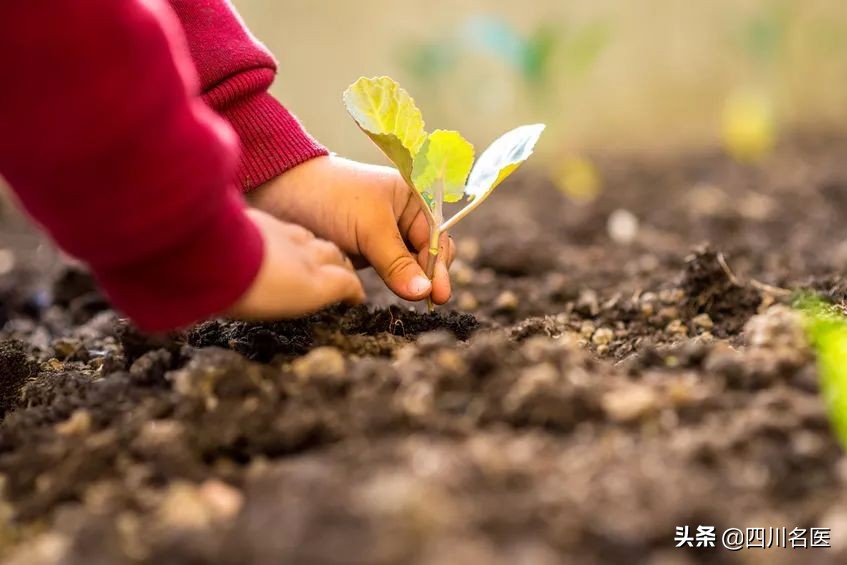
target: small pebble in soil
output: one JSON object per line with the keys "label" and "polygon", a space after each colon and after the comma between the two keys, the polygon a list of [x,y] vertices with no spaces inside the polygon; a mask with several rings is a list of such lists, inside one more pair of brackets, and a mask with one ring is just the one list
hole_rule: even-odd
{"label": "small pebble in soil", "polygon": [[214,516],[221,519],[229,519],[235,517],[243,506],[244,498],[239,490],[219,480],[211,479],[205,481],[200,487],[200,492],[201,496],[211,510]]}
{"label": "small pebble in soil", "polygon": [[457,308],[462,311],[473,311],[477,310],[479,306],[479,302],[474,294],[468,291],[464,291],[459,294],[457,302]]}
{"label": "small pebble in soil", "polygon": [[86,360],[86,355],[79,355],[85,351],[82,343],[77,340],[61,338],[54,341],[52,345],[55,355],[58,359],[65,360],[73,359],[76,360]]}
{"label": "small pebble in soil", "polygon": [[133,447],[142,452],[151,453],[159,452],[164,449],[169,445],[179,445],[183,438],[186,432],[183,424],[174,420],[151,420],[143,424],[133,443]]}
{"label": "small pebble in soil", "polygon": [[663,304],[672,305],[679,304],[685,297],[685,293],[682,289],[676,288],[670,289],[664,289],[659,291],[658,298]]}
{"label": "small pebble in soil", "polygon": [[40,371],[49,372],[58,372],[63,371],[65,367],[63,363],[54,357],[53,357],[42,363],[39,367]]}
{"label": "small pebble in soil", "polygon": [[424,381],[416,381],[403,388],[402,392],[398,394],[398,401],[404,413],[414,418],[422,418],[434,411],[434,403],[435,396],[432,383]]}
{"label": "small pebble in soil", "polygon": [[688,335],[688,328],[683,321],[679,319],[674,319],[665,327],[665,331],[669,334],[673,336],[679,336],[684,337]]}
{"label": "small pebble in soil", "polygon": [[305,355],[295,360],[292,365],[292,370],[298,378],[305,380],[316,378],[338,377],[344,374],[345,370],[345,360],[341,351],[334,347],[325,346],[315,348]]}
{"label": "small pebble in soil", "polygon": [[580,324],[579,333],[582,338],[586,340],[590,340],[596,330],[595,324],[589,321],[585,321]]}
{"label": "small pebble in soil", "polygon": [[607,345],[611,342],[614,337],[614,334],[612,330],[608,328],[598,328],[594,333],[591,338],[592,343],[599,346]]}
{"label": "small pebble in soil", "polygon": [[655,392],[648,386],[639,384],[626,386],[612,392],[606,393],[602,398],[601,403],[604,411],[611,420],[617,422],[629,422],[637,420],[655,411],[658,406],[658,400]]}
{"label": "small pebble in soil", "polygon": [[545,391],[555,388],[558,380],[558,373],[555,367],[549,362],[544,362],[527,368],[521,371],[521,376],[512,386],[510,390],[503,400],[504,407],[508,413],[516,413],[531,405],[534,399],[544,397]]}
{"label": "small pebble in soil", "polygon": [[207,528],[217,522],[232,518],[240,509],[242,502],[242,496],[239,491],[219,481],[209,480],[199,487],[185,482],[175,481],[168,488],[165,496],[158,510],[160,525],[168,529],[187,530],[195,530]]}
{"label": "small pebble in soil", "polygon": [[773,215],[777,206],[772,198],[763,194],[753,192],[749,192],[738,200],[736,204],[739,214],[746,219],[754,221],[764,221]]}
{"label": "small pebble in soil", "polygon": [[629,245],[637,238],[639,227],[639,220],[633,213],[625,209],[617,209],[610,214],[607,223],[607,232],[609,236],[615,243],[623,245]]}
{"label": "small pebble in soil", "polygon": [[726,192],[719,187],[708,183],[698,183],[690,188],[687,192],[689,205],[694,212],[706,216],[712,216],[717,215],[725,209],[729,199]]}
{"label": "small pebble in soil", "polygon": [[519,304],[518,296],[513,291],[507,290],[499,294],[495,301],[495,307],[498,311],[507,312],[515,311]]}
{"label": "small pebble in soil", "polygon": [[706,313],[703,313],[696,316],[691,320],[693,325],[697,328],[704,330],[710,330],[715,326],[710,316]]}
{"label": "small pebble in soil", "polygon": [[456,285],[462,287],[470,285],[474,280],[474,271],[466,263],[459,259],[456,259],[452,265],[450,270],[452,279]]}
{"label": "small pebble in soil", "polygon": [[658,297],[653,292],[645,292],[640,296],[638,301],[642,315],[649,318],[653,316],[656,312],[656,305],[658,301]]}
{"label": "small pebble in soil", "polygon": [[19,546],[4,562],[8,565],[58,564],[66,562],[73,542],[67,535],[58,533],[49,532],[40,535],[26,543]]}
{"label": "small pebble in soil", "polygon": [[678,308],[674,306],[666,306],[661,308],[658,312],[658,317],[665,321],[672,321],[678,318],[680,314]]}
{"label": "small pebble in soil", "polygon": [[92,422],[91,413],[87,410],[83,409],[79,409],[74,411],[68,419],[56,424],[55,429],[58,434],[64,436],[81,436],[86,434],[91,430]]}
{"label": "small pebble in soil", "polygon": [[449,373],[457,375],[462,375],[467,371],[467,367],[464,361],[457,351],[453,349],[442,349],[435,356],[436,363],[444,370]]}

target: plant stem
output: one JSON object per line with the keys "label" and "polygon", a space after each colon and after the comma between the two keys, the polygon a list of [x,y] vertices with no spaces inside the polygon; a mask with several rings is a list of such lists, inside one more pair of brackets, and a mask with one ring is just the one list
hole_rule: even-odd
{"label": "plant stem", "polygon": [[[430,232],[428,256],[425,273],[428,278],[433,282],[435,267],[439,252],[439,241],[441,232],[437,223],[430,224]],[[428,311],[431,312],[434,310],[434,305],[430,294],[427,300]]]}
{"label": "plant stem", "polygon": [[[439,239],[442,232],[440,225],[443,220],[443,201],[444,199],[443,172],[441,180],[435,191],[434,208],[432,211],[432,220],[429,224],[429,246],[427,263],[425,273],[432,283],[434,281],[434,274],[439,252]],[[435,309],[431,294],[427,299],[428,312],[432,312]]]}
{"label": "plant stem", "polygon": [[443,221],[440,226],[440,230],[443,232],[447,231],[456,225],[460,221],[475,209],[485,200],[486,196],[477,198],[468,204],[447,221]]}

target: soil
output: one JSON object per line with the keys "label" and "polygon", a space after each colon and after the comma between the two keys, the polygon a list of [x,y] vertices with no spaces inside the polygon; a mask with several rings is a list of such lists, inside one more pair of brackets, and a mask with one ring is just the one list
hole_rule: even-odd
{"label": "soil", "polygon": [[[8,237],[13,265],[0,273],[3,330],[0,334],[0,557],[13,564],[190,564],[213,563],[549,565],[564,563],[844,563],[847,557],[847,460],[829,428],[812,355],[790,301],[793,292],[814,291],[837,303],[846,301],[847,139],[835,135],[796,136],[763,165],[737,165],[716,152],[656,157],[595,156],[606,187],[597,201],[575,205],[528,167],[455,231],[460,253],[454,267],[454,300],[431,315],[394,299],[369,275],[370,306],[332,308],[305,319],[274,323],[210,322],[167,336],[144,336],[113,312],[81,269],[33,261],[32,238]],[[831,528],[831,549],[674,548],[677,526],[737,527]],[[621,209],[638,218],[638,230],[627,234],[607,224]]]}

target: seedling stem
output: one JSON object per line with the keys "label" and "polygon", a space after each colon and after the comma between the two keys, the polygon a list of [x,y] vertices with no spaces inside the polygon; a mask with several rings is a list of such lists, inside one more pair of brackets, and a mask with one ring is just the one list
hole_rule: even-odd
{"label": "seedling stem", "polygon": [[[435,267],[439,253],[440,236],[442,232],[440,226],[443,221],[443,207],[444,185],[443,180],[437,184],[434,193],[435,201],[432,219],[429,223],[430,233],[428,255],[427,263],[425,272],[430,281],[434,281],[434,275]],[[434,305],[431,296],[427,298],[427,305],[430,312],[434,311]]]}

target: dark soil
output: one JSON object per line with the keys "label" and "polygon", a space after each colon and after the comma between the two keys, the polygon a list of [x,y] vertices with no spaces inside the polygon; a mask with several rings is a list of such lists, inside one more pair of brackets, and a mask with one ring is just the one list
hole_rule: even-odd
{"label": "dark soil", "polygon": [[[428,314],[395,300],[369,275],[371,307],[335,307],[304,319],[272,323],[213,321],[167,336],[144,336],[111,310],[83,271],[35,264],[18,235],[8,241],[16,265],[0,276],[3,330],[0,334],[0,557],[17,564],[384,564],[543,565],[565,563],[843,563],[847,558],[847,462],[828,426],[814,364],[797,316],[787,305],[792,291],[814,291],[839,304],[847,301],[847,170],[843,137],[798,137],[761,166],[741,166],[715,153],[659,158],[597,157],[607,190],[593,204],[573,204],[528,168],[455,232],[460,253],[454,267],[455,294],[452,305]],[[675,528],[832,527],[830,549],[674,549]],[[616,209],[636,215],[640,226],[630,242],[612,239],[606,222]]]}

